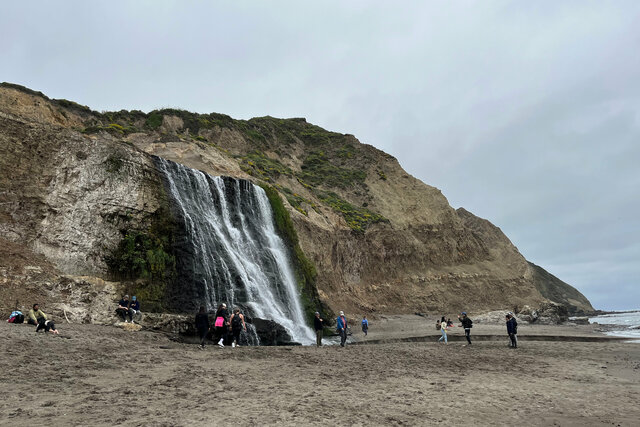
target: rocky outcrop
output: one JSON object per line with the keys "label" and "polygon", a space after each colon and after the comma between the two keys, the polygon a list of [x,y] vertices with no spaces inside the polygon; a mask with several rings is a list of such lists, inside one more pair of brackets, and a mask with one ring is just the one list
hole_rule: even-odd
{"label": "rocky outcrop", "polygon": [[[534,265],[530,265],[498,228],[463,209],[454,210],[440,191],[408,175],[393,157],[358,141],[355,137],[326,131],[301,119],[284,120],[267,117],[241,121],[219,114],[198,115],[179,110],[136,112],[98,113],[68,101],[52,99],[24,88],[4,84],[0,89],[0,163],[0,233],[21,252],[48,265],[51,284],[64,275],[87,275],[111,279],[106,259],[120,243],[125,229],[145,230],[168,203],[150,154],[156,155],[214,175],[228,175],[272,186],[278,191],[291,218],[301,250],[316,268],[308,274],[314,278],[318,296],[332,309],[356,313],[406,313],[451,310],[480,310],[528,305],[535,307],[552,300],[568,308],[571,313],[593,310],[589,303],[578,291]],[[9,282],[24,272],[25,264],[6,275]],[[0,255],[0,267],[8,260]]]}
{"label": "rocky outcrop", "polygon": [[253,318],[252,321],[259,339],[261,345],[271,346],[278,345],[289,345],[294,344],[291,335],[286,330],[286,329],[277,323],[271,320],[258,318]]}
{"label": "rocky outcrop", "polygon": [[528,263],[532,271],[534,284],[543,296],[551,301],[555,302],[566,308],[568,316],[574,316],[578,314],[593,313],[595,310],[586,297],[575,288],[546,271],[541,267],[529,262]]}

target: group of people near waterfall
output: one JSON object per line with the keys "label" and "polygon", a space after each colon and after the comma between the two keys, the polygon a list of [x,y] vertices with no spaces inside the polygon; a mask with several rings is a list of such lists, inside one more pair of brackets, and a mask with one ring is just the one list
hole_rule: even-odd
{"label": "group of people near waterfall", "polygon": [[[231,348],[241,345],[241,333],[247,331],[245,318],[240,309],[236,307],[231,314],[226,304],[222,302],[217,309],[212,323],[203,305],[195,317],[195,325],[200,342],[200,348],[204,350],[207,337],[210,333],[219,347],[225,347],[225,342],[231,342]],[[42,330],[54,334],[58,334],[54,321],[48,317],[40,308],[39,303],[34,303],[26,318],[28,324],[36,326],[36,333]],[[125,323],[134,322],[134,318],[141,318],[140,303],[134,295],[129,302],[129,296],[125,294],[118,304],[116,312]],[[336,331],[340,338],[340,346],[345,347],[350,330],[348,321],[343,311],[340,311],[335,323]],[[518,323],[513,312],[508,312],[505,316],[505,321],[511,348],[518,348],[517,332]],[[440,320],[436,321],[436,329],[442,333],[438,341],[448,345],[448,337],[447,330],[454,326],[452,321],[442,316]],[[467,312],[462,312],[457,316],[464,333],[468,345],[472,344],[470,332],[474,322],[468,317]],[[319,312],[315,312],[314,325],[317,347],[321,346],[325,328],[325,322]],[[23,314],[19,311],[13,311],[7,321],[11,323],[23,323],[25,319]],[[368,335],[369,323],[367,316],[363,316],[361,323],[362,332],[366,336]]]}
{"label": "group of people near waterfall", "polygon": [[[224,342],[230,339],[232,348],[240,344],[240,336],[242,331],[246,331],[245,317],[237,307],[230,316],[226,304],[222,303],[218,306],[213,327],[213,337],[218,346],[224,347]],[[201,306],[199,311],[195,318],[196,329],[200,340],[200,348],[204,349],[207,336],[211,331],[211,325],[205,307]],[[350,330],[348,321],[343,311],[340,311],[336,321],[336,331],[340,339],[340,346],[345,347]],[[512,311],[505,315],[507,331],[510,339],[510,347],[517,348],[517,322]],[[468,345],[472,345],[471,336],[471,330],[473,326],[473,322],[468,316],[466,312],[462,312],[457,316],[464,333]],[[314,328],[316,336],[316,346],[321,347],[325,328],[325,321],[321,316],[319,312],[315,312],[314,321]],[[442,336],[437,341],[448,345],[448,337],[447,330],[454,326],[452,321],[442,316],[440,320],[436,321],[436,329],[440,331]],[[368,336],[369,322],[365,314],[361,322],[362,333]]]}
{"label": "group of people near waterfall", "polygon": [[[231,348],[241,345],[240,337],[242,332],[247,330],[244,316],[239,308],[235,308],[230,316],[226,304],[222,303],[217,308],[213,325],[213,337],[218,346],[223,348],[225,341],[231,340]],[[207,336],[211,331],[212,326],[208,314],[202,305],[195,317],[195,323],[198,336],[200,339],[200,348],[204,349]]]}
{"label": "group of people near waterfall", "polygon": [[[348,322],[342,310],[336,320],[336,331],[340,337],[340,346],[343,347],[346,345],[347,336],[349,332]],[[322,340],[324,332],[324,320],[320,316],[320,312],[315,312],[314,325],[316,336],[316,344],[318,347],[322,346]],[[365,314],[361,322],[362,331],[367,337],[369,326],[368,320]]]}

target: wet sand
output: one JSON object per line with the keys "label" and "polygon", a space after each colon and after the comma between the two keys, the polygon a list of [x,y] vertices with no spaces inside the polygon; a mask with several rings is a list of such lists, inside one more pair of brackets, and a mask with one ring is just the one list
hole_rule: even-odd
{"label": "wet sand", "polygon": [[[458,341],[446,345],[434,343],[438,335],[427,319],[397,316],[373,321],[367,340],[391,340],[402,336],[433,335],[428,342],[387,342],[382,344],[315,347],[206,348],[203,352],[196,345],[174,342],[164,335],[147,331],[129,332],[110,326],[60,324],[60,336],[34,332],[34,326],[0,324],[1,353],[0,379],[5,394],[0,401],[0,425],[26,424],[45,425],[180,425],[433,425],[511,425],[637,425],[640,418],[640,345],[616,341],[589,342],[569,341],[526,341],[527,328],[522,327],[518,350],[507,348],[507,338],[498,325],[476,325],[472,331],[478,335],[501,334],[494,340],[479,340],[470,347]],[[591,327],[546,327],[537,330],[536,335],[596,336]],[[353,339],[364,341],[360,331],[354,331]]]}

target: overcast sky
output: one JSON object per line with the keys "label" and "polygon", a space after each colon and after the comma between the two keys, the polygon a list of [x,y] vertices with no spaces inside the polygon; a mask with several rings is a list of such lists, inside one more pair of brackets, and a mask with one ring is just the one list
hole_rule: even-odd
{"label": "overcast sky", "polygon": [[362,141],[394,155],[409,173],[442,190],[454,208],[463,207],[501,227],[526,258],[580,289],[599,309],[640,309],[640,1],[435,1],[209,2],[195,1],[25,2],[0,0],[0,81],[20,83],[54,98],[66,98],[99,110],[142,109],[176,107],[204,113],[218,112],[245,119],[256,116],[301,117],[330,130],[354,134]]}

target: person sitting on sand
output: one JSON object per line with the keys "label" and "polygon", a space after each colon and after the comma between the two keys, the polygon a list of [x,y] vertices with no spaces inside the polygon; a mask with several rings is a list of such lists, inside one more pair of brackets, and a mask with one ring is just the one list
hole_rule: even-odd
{"label": "person sitting on sand", "polygon": [[46,332],[50,332],[54,334],[58,334],[58,332],[53,321],[52,320],[48,320],[46,314],[40,310],[38,303],[34,303],[32,308],[28,314],[28,323],[36,326],[36,332],[38,332],[43,328]]}
{"label": "person sitting on sand", "polygon": [[210,325],[208,315],[205,311],[205,307],[201,306],[198,313],[196,315],[195,320],[195,324],[198,335],[200,338],[200,348],[204,350],[205,346],[205,342],[208,331],[209,333]]}
{"label": "person sitting on sand", "polygon": [[466,312],[462,312],[458,317],[462,325],[460,325],[464,328],[465,334],[465,336],[468,342],[468,345],[471,345],[470,332],[471,327],[472,329],[472,320],[468,317]]}
{"label": "person sitting on sand", "polygon": [[367,315],[363,316],[362,325],[362,330],[365,336],[367,336],[368,332],[368,328],[369,326],[368,321],[366,316]]}
{"label": "person sitting on sand", "polygon": [[336,321],[336,329],[339,334],[341,338],[341,342],[340,345],[341,347],[345,347],[346,342],[347,338],[347,321],[343,311],[340,311],[338,317]]}
{"label": "person sitting on sand", "polygon": [[226,337],[229,324],[229,316],[226,304],[224,302],[218,306],[215,317],[215,336],[214,341],[217,341],[219,347],[224,347],[224,341]]}
{"label": "person sitting on sand", "polygon": [[317,347],[323,346],[322,345],[323,329],[324,325],[323,324],[323,320],[320,316],[320,312],[315,312],[314,323],[314,327],[316,334],[316,343]]}
{"label": "person sitting on sand", "polygon": [[132,296],[131,301],[129,307],[129,311],[131,315],[132,319],[132,324],[133,322],[133,318],[135,318],[138,322],[142,319],[142,314],[140,310],[140,303],[136,296],[134,296],[136,295]]}
{"label": "person sitting on sand", "polygon": [[507,330],[510,340],[510,348],[517,348],[517,322],[512,312],[510,312],[505,316],[506,320],[506,324]]}
{"label": "person sitting on sand", "polygon": [[448,344],[448,340],[446,331],[447,327],[447,322],[444,316],[443,315],[440,321],[440,330],[442,335],[439,339],[438,342],[442,342],[444,340],[444,344]]}
{"label": "person sitting on sand", "polygon": [[246,326],[244,316],[241,312],[239,308],[235,308],[234,312],[231,316],[230,321],[233,339],[232,344],[232,349],[240,345],[240,336],[243,329],[246,333]]}
{"label": "person sitting on sand", "polygon": [[454,325],[450,318],[448,318],[447,321],[447,327],[453,327]]}
{"label": "person sitting on sand", "polygon": [[[129,309],[129,304],[130,304],[128,295],[124,295],[122,299],[119,301],[118,306],[116,310],[116,313],[121,317],[123,322],[127,323],[128,321],[132,321],[132,314],[130,310]],[[126,319],[127,315],[129,318],[129,320]]]}

